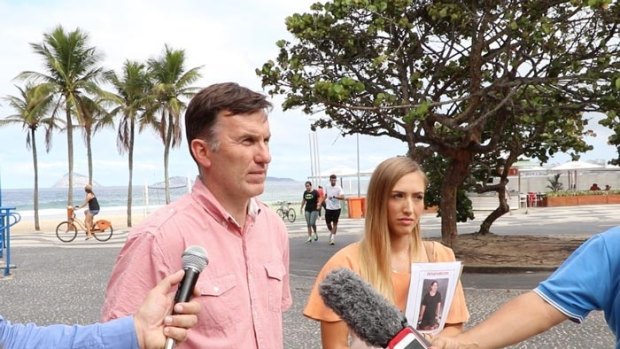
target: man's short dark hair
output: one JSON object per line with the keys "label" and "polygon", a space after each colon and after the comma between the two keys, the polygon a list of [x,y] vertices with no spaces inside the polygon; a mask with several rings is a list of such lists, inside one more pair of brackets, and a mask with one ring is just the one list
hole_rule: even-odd
{"label": "man's short dark hair", "polygon": [[263,94],[251,90],[236,83],[230,82],[210,85],[197,93],[192,99],[189,104],[185,114],[185,128],[187,141],[191,151],[191,143],[195,138],[204,139],[208,141],[214,139],[213,128],[217,115],[221,112],[228,112],[234,114],[244,114],[253,113],[262,110],[269,110],[272,105]]}
{"label": "man's short dark hair", "polygon": [[331,179],[335,179],[338,177],[334,174],[331,174],[329,178]]}

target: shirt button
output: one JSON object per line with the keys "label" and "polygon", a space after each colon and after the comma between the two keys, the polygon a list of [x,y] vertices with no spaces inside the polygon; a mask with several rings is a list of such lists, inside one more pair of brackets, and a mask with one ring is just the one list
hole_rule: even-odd
{"label": "shirt button", "polygon": [[212,289],[216,292],[219,292],[219,287],[215,287]]}

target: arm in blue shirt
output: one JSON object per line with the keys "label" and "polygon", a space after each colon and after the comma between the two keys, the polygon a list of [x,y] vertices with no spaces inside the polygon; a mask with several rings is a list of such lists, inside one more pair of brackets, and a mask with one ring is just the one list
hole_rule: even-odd
{"label": "arm in blue shirt", "polygon": [[85,326],[73,325],[55,325],[40,327],[33,324],[12,324],[0,317],[0,348],[7,349],[33,349],[38,348],[61,349],[139,349],[134,324],[133,317],[125,317],[100,324],[94,324]]}
{"label": "arm in blue shirt", "polygon": [[593,236],[575,251],[560,267],[556,272],[538,286],[534,291],[549,303],[572,320],[581,323],[591,310],[602,310],[607,322],[618,339],[618,348],[620,349],[620,281],[620,227],[615,227],[603,233]]}

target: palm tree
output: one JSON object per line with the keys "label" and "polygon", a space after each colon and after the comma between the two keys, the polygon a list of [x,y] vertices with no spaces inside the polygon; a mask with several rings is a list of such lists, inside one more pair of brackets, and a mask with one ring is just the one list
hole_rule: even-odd
{"label": "palm tree", "polygon": [[553,176],[553,178],[547,178],[548,183],[550,184],[545,187],[548,188],[553,192],[557,192],[563,190],[563,184],[559,181],[560,173],[558,173]]}
{"label": "palm tree", "polygon": [[138,62],[126,60],[123,66],[122,77],[113,72],[109,72],[105,75],[116,89],[116,94],[112,93],[106,93],[104,98],[116,107],[109,112],[114,115],[120,114],[117,137],[117,146],[120,154],[128,152],[128,160],[129,178],[127,200],[127,226],[132,227],[131,219],[133,190],[133,155],[135,139],[136,123],[140,120],[139,131],[143,130],[148,124],[148,119],[144,118],[140,118],[148,104],[149,92],[152,86],[148,73],[144,64]]}
{"label": "palm tree", "polygon": [[[93,183],[92,146],[92,138],[95,133],[101,129],[107,127],[114,127],[114,119],[112,114],[107,112],[102,105],[103,99],[100,98],[94,99],[87,97],[82,97],[81,102],[77,107],[80,111],[75,111],[75,115],[79,115],[79,122],[83,132],[84,140],[87,150],[88,173],[89,179],[89,183]],[[97,93],[102,95],[102,92]]]}
{"label": "palm tree", "polygon": [[17,87],[21,96],[8,96],[4,98],[16,113],[8,116],[0,120],[0,127],[11,124],[20,124],[27,132],[26,142],[28,149],[32,149],[33,164],[34,172],[34,191],[33,195],[34,209],[35,230],[40,231],[38,208],[39,210],[38,175],[38,162],[36,140],[35,134],[37,129],[42,126],[45,128],[46,134],[45,141],[46,151],[50,151],[51,143],[52,129],[56,127],[55,120],[49,114],[50,110],[53,105],[54,90],[54,86],[47,84],[42,84],[35,86],[28,83],[24,89]]}
{"label": "palm tree", "polygon": [[[82,104],[85,93],[98,91],[97,83],[102,76],[103,68],[98,65],[102,57],[94,47],[88,47],[88,35],[80,30],[79,28],[71,32],[65,32],[62,26],[58,26],[50,33],[43,34],[43,43],[30,43],[36,54],[42,56],[46,70],[45,73],[30,71],[23,72],[17,77],[34,81],[41,81],[55,86],[56,93],[60,96],[64,105],[67,136],[68,168],[68,205],[73,206],[73,126],[72,113],[80,113],[81,107],[74,107]],[[55,111],[51,117],[56,118]],[[80,116],[76,115],[79,121]]]}
{"label": "palm tree", "polygon": [[196,93],[197,88],[188,86],[201,77],[199,70],[202,67],[195,67],[185,72],[185,58],[184,50],[174,50],[165,44],[164,52],[162,56],[158,58],[148,60],[149,71],[154,79],[154,85],[152,90],[152,94],[155,98],[157,110],[161,112],[161,116],[158,130],[161,138],[164,144],[164,176],[166,204],[170,202],[169,184],[168,161],[170,148],[179,146],[182,139],[181,133],[180,116],[181,112],[185,109],[186,105],[182,98],[190,98]]}

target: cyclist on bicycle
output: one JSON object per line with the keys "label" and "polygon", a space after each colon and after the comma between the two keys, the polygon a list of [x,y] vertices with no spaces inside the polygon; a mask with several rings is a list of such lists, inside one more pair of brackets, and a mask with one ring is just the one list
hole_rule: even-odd
{"label": "cyclist on bicycle", "polygon": [[85,212],[85,223],[87,235],[86,240],[87,240],[93,237],[92,233],[93,223],[93,219],[95,215],[99,213],[100,207],[97,199],[94,193],[90,184],[87,184],[84,188],[86,195],[84,203],[80,206],[76,206],[76,209],[79,209],[88,205],[88,208]]}

